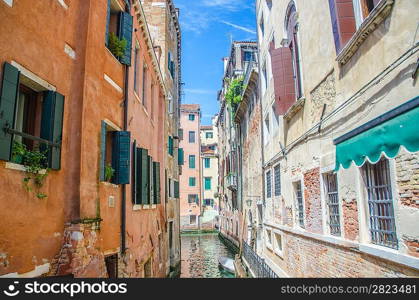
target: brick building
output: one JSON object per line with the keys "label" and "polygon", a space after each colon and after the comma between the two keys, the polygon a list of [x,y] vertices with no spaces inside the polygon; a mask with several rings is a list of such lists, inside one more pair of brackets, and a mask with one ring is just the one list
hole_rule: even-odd
{"label": "brick building", "polygon": [[[9,277],[64,276],[85,277],[164,277],[168,274],[169,251],[164,240],[167,233],[164,174],[167,165],[165,124],[167,119],[167,97],[165,84],[140,1],[105,0],[97,1],[5,1],[0,2],[0,19],[4,20],[0,33],[0,40],[8,42],[8,47],[0,49],[2,68],[0,155],[0,217],[0,276]],[[124,51],[117,51],[116,45],[125,39],[126,43]],[[40,177],[45,171],[39,169],[51,168],[46,177]]]}
{"label": "brick building", "polygon": [[413,1],[380,0],[326,1],[274,1],[258,0],[256,5],[260,56],[260,91],[263,115],[264,197],[263,213],[264,243],[262,256],[271,268],[280,276],[315,277],[402,277],[419,275],[419,214],[417,181],[419,154],[419,138],[413,127],[418,115],[417,56],[418,46],[415,34],[419,12]]}

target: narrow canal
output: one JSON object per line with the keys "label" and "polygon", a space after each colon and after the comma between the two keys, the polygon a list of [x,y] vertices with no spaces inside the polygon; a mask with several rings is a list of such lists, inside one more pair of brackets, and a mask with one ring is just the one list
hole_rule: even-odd
{"label": "narrow canal", "polygon": [[227,257],[234,258],[234,254],[223,244],[216,233],[214,234],[182,234],[181,238],[182,246],[181,269],[181,278],[231,278],[235,276],[218,268],[218,257],[222,256]]}

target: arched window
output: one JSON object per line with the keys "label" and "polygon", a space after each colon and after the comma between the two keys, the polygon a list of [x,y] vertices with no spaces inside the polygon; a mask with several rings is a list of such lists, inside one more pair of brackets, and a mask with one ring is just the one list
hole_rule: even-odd
{"label": "arched window", "polygon": [[294,1],[291,1],[288,6],[287,11],[285,22],[285,26],[288,40],[288,45],[291,51],[293,64],[294,79],[296,95],[297,99],[302,98],[302,87],[301,83],[302,79],[301,73],[300,58],[298,38],[298,31],[297,14],[295,5]]}

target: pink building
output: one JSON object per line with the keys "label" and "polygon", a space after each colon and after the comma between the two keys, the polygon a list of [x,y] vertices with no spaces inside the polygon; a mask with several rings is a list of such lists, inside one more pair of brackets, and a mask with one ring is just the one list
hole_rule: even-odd
{"label": "pink building", "polygon": [[202,196],[201,179],[200,138],[200,106],[197,104],[186,104],[181,105],[180,114],[181,112],[180,121],[181,127],[180,134],[179,155],[183,157],[184,162],[180,179],[180,214],[181,230],[191,230],[200,228],[201,204]]}

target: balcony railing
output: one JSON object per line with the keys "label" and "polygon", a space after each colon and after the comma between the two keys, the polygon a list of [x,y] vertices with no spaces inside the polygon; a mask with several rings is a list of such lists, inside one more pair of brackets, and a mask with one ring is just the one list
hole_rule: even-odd
{"label": "balcony railing", "polygon": [[265,260],[255,253],[251,247],[244,241],[243,242],[243,253],[242,255],[248,264],[250,269],[257,278],[278,278],[278,275],[266,264]]}
{"label": "balcony railing", "polygon": [[231,190],[237,190],[237,177],[236,173],[230,173],[229,176],[228,174],[226,179],[227,184],[227,188]]}

